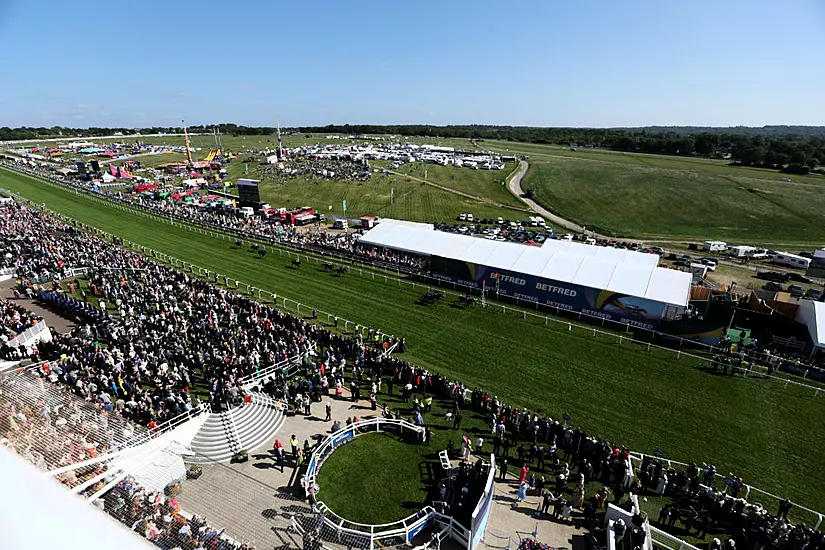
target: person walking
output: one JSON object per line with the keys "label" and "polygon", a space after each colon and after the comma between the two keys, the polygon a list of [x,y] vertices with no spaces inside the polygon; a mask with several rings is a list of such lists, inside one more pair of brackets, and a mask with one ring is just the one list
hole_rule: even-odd
{"label": "person walking", "polygon": [[524,484],[528,473],[529,473],[529,468],[525,465],[523,465],[520,471],[519,482],[519,484]]}
{"label": "person walking", "polygon": [[325,420],[327,422],[331,421],[331,417],[332,409],[331,405],[329,402],[326,404],[325,411],[326,411]]}
{"label": "person walking", "polygon": [[457,430],[460,429],[461,422],[463,417],[462,413],[459,410],[455,415],[453,419],[453,429]]}
{"label": "person walking", "polygon": [[290,444],[291,446],[293,459],[297,460],[298,454],[298,442],[297,438],[295,434],[292,434],[290,440]]}

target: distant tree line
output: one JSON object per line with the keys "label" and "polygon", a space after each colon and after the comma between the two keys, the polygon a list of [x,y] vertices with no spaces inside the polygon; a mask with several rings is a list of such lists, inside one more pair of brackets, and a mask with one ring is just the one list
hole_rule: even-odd
{"label": "distant tree line", "polygon": [[[820,167],[825,159],[825,126],[780,126],[717,128],[707,127],[664,127],[599,129],[583,128],[554,128],[472,125],[441,126],[419,125],[328,125],[324,126],[290,128],[283,131],[311,134],[325,134],[340,133],[351,135],[384,134],[449,138],[464,138],[475,141],[490,140],[504,140],[526,143],[600,147],[623,151],[671,155],[723,158],[742,165],[778,169],[789,173],[804,174],[810,171],[825,173]],[[181,127],[113,128],[15,128],[1,127],[0,141],[57,137],[91,137],[121,133],[125,137],[137,134],[180,133]],[[196,125],[189,128],[192,133],[211,133],[218,128],[223,135],[272,135],[277,130],[273,127],[254,127],[231,124],[219,124],[211,126]]]}

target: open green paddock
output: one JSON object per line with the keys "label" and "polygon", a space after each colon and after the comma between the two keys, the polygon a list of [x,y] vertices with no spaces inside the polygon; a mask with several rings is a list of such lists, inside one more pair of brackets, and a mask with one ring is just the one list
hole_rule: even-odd
{"label": "open green paddock", "polygon": [[[518,168],[517,163],[506,163],[504,170],[476,170],[467,168],[415,162],[404,164],[392,171],[424,180],[468,194],[490,200],[502,205],[509,206],[522,212],[525,219],[528,215],[524,204],[507,190],[506,181]],[[376,162],[372,164],[382,168],[388,168],[390,163],[386,162]],[[510,218],[519,214],[511,211]],[[398,178],[404,176],[394,176]]]}
{"label": "open green paddock", "polygon": [[[576,151],[559,147],[495,142],[481,144],[530,156],[530,168],[521,185],[525,192],[531,192],[534,199],[551,211],[601,233],[617,236],[650,239],[726,240],[731,242],[771,246],[820,247],[825,241],[825,226],[822,215],[825,204],[825,177],[785,175],[773,170],[729,166],[726,161],[617,152],[580,148]],[[791,182],[780,181],[786,176]]]}
{"label": "open green paddock", "polygon": [[[246,168],[242,162],[236,161],[227,165],[228,179],[234,182],[239,176],[260,180],[261,199],[275,207],[293,208],[308,205],[328,216],[344,217],[343,200],[347,201],[346,217],[355,218],[367,215],[403,219],[413,221],[432,222],[456,220],[461,212],[471,212],[480,217],[502,217],[526,220],[527,212],[506,208],[450,192],[401,175],[390,175],[374,172],[368,181],[352,182],[335,179],[325,179],[309,176],[285,177],[283,183],[278,182],[281,176],[265,175],[266,167],[251,163]],[[438,167],[450,169],[452,173],[442,172],[430,180],[444,187],[468,193],[485,189],[489,184],[489,191],[499,198],[507,190],[495,190],[491,172],[476,171],[457,167]],[[504,170],[495,174],[503,179],[508,172]],[[511,195],[507,204],[513,204]],[[480,175],[478,182],[472,179]],[[373,163],[376,167],[384,165]]]}
{"label": "open green paddock", "polygon": [[825,509],[825,496],[820,490],[825,474],[818,466],[821,441],[825,432],[822,395],[814,397],[813,392],[758,378],[741,379],[714,375],[702,369],[704,362],[684,358],[675,361],[675,352],[651,350],[579,329],[568,330],[566,326],[499,312],[492,308],[462,308],[451,301],[430,307],[416,304],[424,291],[389,279],[356,276],[352,271],[341,278],[310,264],[292,270],[289,254],[279,255],[274,250],[263,260],[233,242],[198,233],[189,227],[156,222],[24,176],[0,169],[0,186],[90,225],[183,260],[348,319],[408,339],[407,360],[486,389],[509,403],[534,408],[557,418],[567,411],[579,427],[644,453],[660,447],[670,458],[716,463],[720,472],[735,471],[747,482],[816,509]]}

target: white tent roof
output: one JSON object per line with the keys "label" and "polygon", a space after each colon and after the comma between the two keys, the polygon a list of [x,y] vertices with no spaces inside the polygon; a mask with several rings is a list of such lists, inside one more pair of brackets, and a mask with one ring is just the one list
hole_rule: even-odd
{"label": "white tent roof", "polygon": [[825,348],[825,303],[804,299],[799,301],[799,305],[796,316],[797,321],[806,325],[812,340],[815,347],[821,348]]}
{"label": "white tent roof", "polygon": [[126,550],[151,550],[155,546],[69,492],[58,483],[7,450],[0,447],[0,482],[6,495],[0,503],[0,515],[3,519],[3,547],[18,550],[42,550],[48,548],[59,548],[67,550],[87,550],[92,541],[106,541],[106,546]]}
{"label": "white tent roof", "polygon": [[532,247],[510,242],[503,242],[432,230],[432,226],[391,223],[386,220],[362,236],[360,243],[389,248],[422,255],[431,255],[574,284],[611,291],[684,307],[688,304],[692,277],[690,273],[657,267],[659,259],[657,255],[559,240],[547,240],[542,247]]}

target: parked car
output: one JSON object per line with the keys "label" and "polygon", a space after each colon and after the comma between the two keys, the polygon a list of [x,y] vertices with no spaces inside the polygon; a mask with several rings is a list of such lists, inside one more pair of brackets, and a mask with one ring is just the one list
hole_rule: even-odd
{"label": "parked car", "polygon": [[795,297],[799,297],[803,296],[804,292],[804,290],[801,286],[795,285],[791,285],[789,286],[788,286],[787,290],[791,295]]}
{"label": "parked car", "polygon": [[770,281],[779,282],[783,283],[789,281],[789,274],[775,271],[762,271],[756,273],[755,277],[761,279]]}
{"label": "parked car", "polygon": [[789,272],[784,275],[787,275],[787,280],[808,284],[812,284],[811,279],[799,273],[793,272]]}
{"label": "parked car", "polygon": [[779,292],[783,290],[783,288],[782,284],[777,282],[772,281],[768,281],[763,287],[763,289],[768,291]]}
{"label": "parked car", "polygon": [[823,295],[823,291],[818,289],[811,288],[807,290],[804,296],[811,299],[816,301],[821,300]]}

